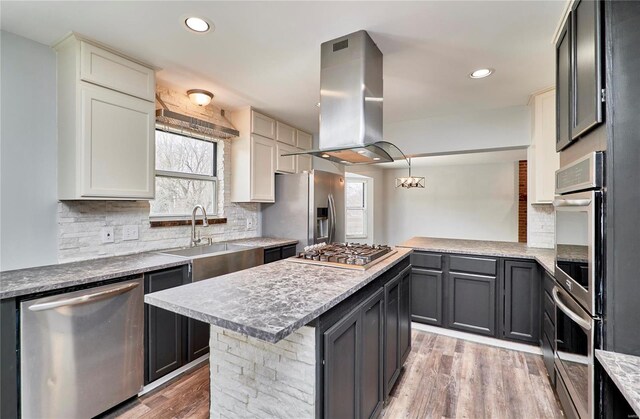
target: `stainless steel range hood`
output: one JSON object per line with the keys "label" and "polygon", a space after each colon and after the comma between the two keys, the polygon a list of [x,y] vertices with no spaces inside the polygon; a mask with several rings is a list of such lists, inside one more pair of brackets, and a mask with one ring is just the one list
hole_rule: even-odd
{"label": "stainless steel range hood", "polygon": [[382,141],[383,125],[383,55],[366,31],[362,30],[321,44],[320,134],[319,141],[319,149],[296,154],[309,154],[343,164],[367,164],[388,162],[405,157],[401,151],[391,143]]}

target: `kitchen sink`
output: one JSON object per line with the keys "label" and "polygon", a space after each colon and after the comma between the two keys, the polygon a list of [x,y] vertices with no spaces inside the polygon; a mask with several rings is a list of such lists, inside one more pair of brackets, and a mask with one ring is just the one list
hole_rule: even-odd
{"label": "kitchen sink", "polygon": [[171,249],[158,252],[159,253],[182,257],[192,260],[192,281],[194,282],[246,269],[264,264],[264,251],[262,247],[251,247],[223,242],[209,245]]}

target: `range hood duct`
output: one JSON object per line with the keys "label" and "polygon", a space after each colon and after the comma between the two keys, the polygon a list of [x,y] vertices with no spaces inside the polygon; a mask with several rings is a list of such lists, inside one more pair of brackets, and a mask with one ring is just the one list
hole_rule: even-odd
{"label": "range hood duct", "polygon": [[343,164],[368,164],[389,162],[399,159],[406,159],[401,151],[391,143],[382,140],[383,130],[383,55],[366,31],[362,30],[321,44],[320,116],[319,149],[296,154],[309,154]]}

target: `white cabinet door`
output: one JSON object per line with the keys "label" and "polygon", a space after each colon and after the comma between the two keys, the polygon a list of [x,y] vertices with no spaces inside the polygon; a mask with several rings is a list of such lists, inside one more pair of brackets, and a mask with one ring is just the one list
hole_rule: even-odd
{"label": "white cabinet door", "polygon": [[274,139],[276,138],[276,121],[273,119],[254,111],[251,111],[251,132],[267,138]]}
{"label": "white cabinet door", "polygon": [[305,150],[309,150],[312,149],[313,145],[313,140],[312,135],[302,131],[298,130],[296,130],[297,137],[296,146],[301,149]]}
{"label": "white cabinet door", "polygon": [[308,155],[300,155],[296,157],[298,157],[297,168],[297,173],[301,173],[305,171],[310,172],[312,169],[312,160],[313,162],[312,156]]}
{"label": "white cabinet door", "polygon": [[83,197],[141,198],[148,199],[154,197],[155,135],[155,104],[150,102],[110,90],[83,84],[81,88],[81,144],[80,159],[81,168],[80,190]]}
{"label": "white cabinet door", "polygon": [[251,191],[251,200],[257,202],[275,202],[275,169],[276,141],[256,135],[251,135],[251,183],[250,187]]}
{"label": "white cabinet door", "polygon": [[146,67],[113,53],[85,42],[81,40],[80,45],[81,61],[80,66],[80,79],[153,102],[155,101],[155,75],[153,69]]}
{"label": "white cabinet door", "polygon": [[552,203],[555,195],[555,172],[559,167],[559,153],[556,152],[556,145],[555,141],[556,131],[556,113],[555,90],[551,90],[535,97],[533,105],[533,136],[531,149],[533,158],[532,177],[531,203]]}
{"label": "white cabinet door", "polygon": [[283,143],[293,146],[297,145],[296,144],[296,129],[280,122],[277,122],[277,129],[276,140]]}
{"label": "white cabinet door", "polygon": [[296,173],[297,160],[297,156],[289,156],[283,157],[282,154],[297,152],[298,150],[294,147],[278,142],[276,144],[276,150],[277,162],[276,171],[283,173]]}

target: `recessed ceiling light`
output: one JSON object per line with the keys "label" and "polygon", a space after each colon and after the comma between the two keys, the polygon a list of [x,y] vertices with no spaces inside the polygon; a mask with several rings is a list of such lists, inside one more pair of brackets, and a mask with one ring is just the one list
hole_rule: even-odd
{"label": "recessed ceiling light", "polygon": [[470,73],[469,77],[474,79],[478,79],[487,77],[494,73],[494,69],[488,68],[481,68],[483,69],[478,69]]}
{"label": "recessed ceiling light", "polygon": [[358,151],[358,154],[365,154],[366,152],[366,150],[362,150]]}
{"label": "recessed ceiling light", "polygon": [[322,157],[324,158],[328,158],[331,156],[327,154],[322,154]]}
{"label": "recessed ceiling light", "polygon": [[380,157],[374,157],[373,160],[375,161],[379,161],[380,159]]}
{"label": "recessed ceiling light", "polygon": [[349,163],[348,161],[344,160],[343,160],[340,162],[346,164]]}
{"label": "recessed ceiling light", "polygon": [[212,29],[212,25],[208,22],[201,18],[197,17],[187,17],[184,22],[187,27],[191,30],[198,33],[206,33]]}

